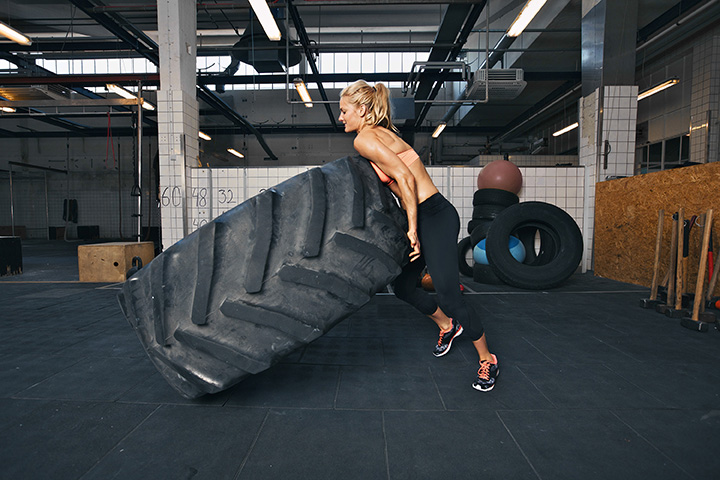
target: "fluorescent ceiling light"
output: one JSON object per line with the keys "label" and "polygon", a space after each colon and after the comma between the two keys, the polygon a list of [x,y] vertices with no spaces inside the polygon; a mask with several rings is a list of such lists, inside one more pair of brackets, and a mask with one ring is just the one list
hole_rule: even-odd
{"label": "fluorescent ceiling light", "polygon": [[566,133],[573,130],[579,126],[578,122],[576,122],[552,134],[555,138]]}
{"label": "fluorescent ceiling light", "polygon": [[248,0],[254,12],[261,24],[269,40],[273,41],[277,41],[281,40],[281,33],[269,8],[265,0]]}
{"label": "fluorescent ceiling light", "polygon": [[232,148],[228,148],[227,151],[233,155],[234,155],[240,158],[244,158],[244,155],[241,153]]}
{"label": "fluorescent ceiling light", "polygon": [[118,85],[114,84],[107,84],[106,86],[107,90],[112,92],[124,98],[133,100],[138,98],[134,94],[122,87]]}
{"label": "fluorescent ceiling light", "polygon": [[7,107],[3,106],[4,107],[0,107],[0,111],[7,113],[15,113],[16,111],[16,109],[11,107]]}
{"label": "fluorescent ceiling light", "polygon": [[547,1],[548,0],[528,0],[518,16],[508,30],[507,35],[511,37],[518,37]]}
{"label": "fluorescent ceiling light", "polygon": [[446,128],[447,124],[445,123],[440,123],[436,128],[432,135],[432,138],[438,138],[445,128]]}
{"label": "fluorescent ceiling light", "polygon": [[313,107],[313,103],[305,84],[301,79],[297,78],[293,81],[297,91],[301,98],[305,102],[305,106],[309,108]]}
{"label": "fluorescent ceiling light", "polygon": [[672,78],[668,80],[645,91],[640,93],[638,96],[638,101],[648,97],[679,83],[679,78]]}
{"label": "fluorescent ceiling light", "polygon": [[0,34],[17,43],[24,45],[29,45],[32,43],[30,39],[16,30],[4,23],[0,21]]}
{"label": "fluorescent ceiling light", "polygon": [[[116,84],[106,84],[106,89],[126,99],[132,100],[136,100],[137,96],[132,93],[121,86]],[[143,109],[150,110],[155,110],[155,106],[149,102],[142,99],[141,105]]]}
{"label": "fluorescent ceiling light", "polygon": [[211,139],[211,137],[203,132],[201,131],[199,131],[198,134],[200,138],[205,140],[210,141]]}

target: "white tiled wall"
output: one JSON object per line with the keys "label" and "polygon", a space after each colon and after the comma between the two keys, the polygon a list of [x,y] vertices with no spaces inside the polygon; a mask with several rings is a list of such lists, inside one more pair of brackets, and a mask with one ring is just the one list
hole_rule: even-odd
{"label": "white tiled wall", "polygon": [[[191,232],[221,214],[264,190],[272,187],[291,177],[308,170],[313,167],[237,168],[213,169],[190,169],[193,187],[188,208],[189,223]],[[585,217],[591,213],[586,207],[584,196],[585,174],[586,169],[582,167],[520,167],[523,177],[523,187],[519,194],[520,201],[541,201],[555,205],[564,210],[571,216],[582,230],[586,224]],[[457,208],[461,221],[460,238],[467,236],[467,225],[472,217],[472,199],[477,187],[477,176],[482,167],[435,167],[428,167],[429,174],[440,191]]]}
{"label": "white tiled wall", "polygon": [[600,177],[629,176],[634,175],[634,163],[636,146],[635,129],[637,121],[637,104],[638,86],[606,86],[604,94],[604,106],[602,119],[603,123],[603,142],[608,141],[610,149],[608,156],[607,169],[603,168]]}
{"label": "white tiled wall", "polygon": [[720,92],[720,35],[706,36],[693,47],[693,82],[691,104],[690,146],[690,158],[696,162],[717,161],[720,147],[720,133],[717,126],[717,119],[720,112],[719,104]]}

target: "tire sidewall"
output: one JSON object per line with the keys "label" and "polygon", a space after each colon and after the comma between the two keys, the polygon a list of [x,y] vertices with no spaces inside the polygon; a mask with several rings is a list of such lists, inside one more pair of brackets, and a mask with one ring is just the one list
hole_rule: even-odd
{"label": "tire sidewall", "polygon": [[[486,239],[486,250],[490,266],[499,278],[510,285],[528,289],[542,289],[554,287],[566,280],[577,268],[582,258],[583,248],[582,235],[575,221],[563,210],[553,205],[542,202],[523,202],[507,208],[491,223]],[[556,239],[554,255],[544,265],[535,266],[519,263],[512,256],[507,246],[510,237],[516,229],[525,225],[537,225],[538,229],[550,232]]]}

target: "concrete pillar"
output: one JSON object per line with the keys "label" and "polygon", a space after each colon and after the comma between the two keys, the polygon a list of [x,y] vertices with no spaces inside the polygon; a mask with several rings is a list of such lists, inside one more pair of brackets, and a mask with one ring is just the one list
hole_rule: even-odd
{"label": "concrete pillar", "polygon": [[196,2],[192,0],[157,0],[160,65],[160,88],[158,92],[158,139],[160,171],[162,242],[165,249],[188,234],[190,229],[188,218],[188,201],[191,197],[192,186],[189,169],[198,166],[199,147],[198,140],[199,117],[196,93],[196,31],[197,27]]}
{"label": "concrete pillar", "polygon": [[582,67],[583,95],[579,107],[579,163],[585,167],[585,223],[583,227],[586,249],[584,269],[592,269],[592,258],[594,227],[595,184],[608,178],[633,175],[635,158],[635,137],[637,118],[637,97],[638,89],[635,85],[635,58],[637,15],[637,0],[583,0],[582,39]]}
{"label": "concrete pillar", "polygon": [[691,103],[690,146],[690,161],[694,162],[703,163],[720,160],[720,134],[719,130],[720,124],[720,36],[715,35],[706,37],[693,47],[693,79]]}

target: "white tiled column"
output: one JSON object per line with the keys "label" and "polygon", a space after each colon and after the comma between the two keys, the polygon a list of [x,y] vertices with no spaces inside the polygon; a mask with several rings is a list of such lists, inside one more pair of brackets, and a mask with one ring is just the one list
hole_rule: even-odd
{"label": "white tiled column", "polygon": [[720,145],[719,119],[720,113],[720,36],[708,36],[693,47],[693,79],[691,105],[690,145],[690,158],[692,162],[704,163],[712,161],[718,161]]}
{"label": "white tiled column", "polygon": [[[595,184],[608,178],[630,176],[634,174],[635,152],[635,137],[637,118],[637,102],[638,86],[605,86],[601,103],[599,89],[582,99],[580,105],[580,119],[579,162],[585,169],[585,190],[583,235],[586,248],[584,263],[584,269],[592,269],[593,255],[595,193]],[[601,120],[602,128],[597,127]]]}
{"label": "white tiled column", "polygon": [[582,228],[585,251],[583,258],[583,272],[593,268],[594,209],[595,197],[595,185],[597,181],[598,145],[598,120],[600,113],[598,98],[600,90],[596,90],[580,100],[579,131],[579,163],[584,169],[583,223]]}
{"label": "white tiled column", "polygon": [[196,97],[196,2],[189,0],[158,0],[158,28],[160,63],[160,88],[158,92],[158,139],[160,170],[162,242],[165,249],[184,237],[190,230],[188,211],[193,190],[191,168],[197,165],[199,152],[198,143],[198,103]]}

